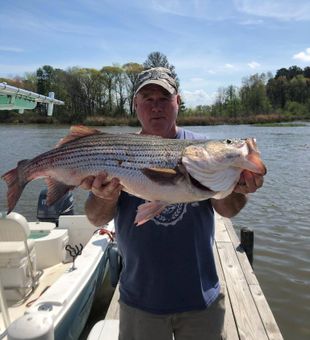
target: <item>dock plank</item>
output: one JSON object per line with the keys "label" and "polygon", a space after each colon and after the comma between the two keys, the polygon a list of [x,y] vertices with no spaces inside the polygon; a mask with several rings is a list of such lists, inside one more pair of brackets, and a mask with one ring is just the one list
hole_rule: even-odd
{"label": "dock plank", "polygon": [[230,238],[230,240],[234,247],[243,272],[247,281],[249,285],[259,285],[259,283],[252,267],[250,263],[247,258],[245,251],[240,247],[240,241],[235,231],[231,221],[230,219],[222,217],[217,214],[217,221],[218,225],[219,225],[223,224]]}
{"label": "dock plank", "polygon": [[[225,331],[227,340],[283,340],[283,338],[266,299],[263,293],[252,267],[249,262],[245,253],[240,246],[240,240],[236,234],[230,219],[224,218],[216,214],[215,217],[216,226],[214,252],[219,279],[226,296],[225,303],[226,307],[225,320]],[[97,336],[88,338],[90,340],[117,340],[118,336],[119,308],[119,288],[117,286],[106,315],[105,319],[96,324],[92,332]]]}
{"label": "dock plank", "polygon": [[279,328],[273,315],[273,314],[261,289],[260,286],[256,285],[249,285],[254,300],[258,309],[260,312],[260,316],[264,325],[266,331],[268,336],[268,339],[273,340],[283,340],[283,338]]}
{"label": "dock plank", "polygon": [[251,340],[249,339],[258,340],[256,339],[264,340],[268,338],[252,297],[249,287],[243,273],[232,244],[223,242],[216,245],[219,253],[224,274],[227,288],[240,339]]}
{"label": "dock plank", "polygon": [[214,253],[217,270],[218,275],[223,292],[224,290],[225,296],[225,313],[224,326],[227,340],[239,340],[238,332],[234,318],[233,312],[231,306],[231,304],[227,290],[226,284],[222,267],[220,262],[219,255],[215,246]]}

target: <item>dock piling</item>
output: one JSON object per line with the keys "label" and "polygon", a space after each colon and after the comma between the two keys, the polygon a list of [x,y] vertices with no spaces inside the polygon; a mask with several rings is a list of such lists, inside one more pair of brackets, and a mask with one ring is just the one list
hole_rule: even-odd
{"label": "dock piling", "polygon": [[253,230],[252,230],[247,227],[243,227],[240,232],[240,235],[241,245],[244,250],[251,265],[252,267],[253,265],[253,260],[254,240],[254,234]]}

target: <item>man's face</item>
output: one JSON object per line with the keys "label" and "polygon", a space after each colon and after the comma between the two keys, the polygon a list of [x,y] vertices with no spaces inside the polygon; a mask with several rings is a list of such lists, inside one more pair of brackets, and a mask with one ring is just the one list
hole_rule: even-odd
{"label": "man's face", "polygon": [[134,103],[138,118],[142,127],[142,133],[156,135],[168,138],[174,138],[176,134],[176,120],[179,107],[179,95],[174,94],[172,95],[159,85],[151,84],[145,86],[139,91],[134,100]]}

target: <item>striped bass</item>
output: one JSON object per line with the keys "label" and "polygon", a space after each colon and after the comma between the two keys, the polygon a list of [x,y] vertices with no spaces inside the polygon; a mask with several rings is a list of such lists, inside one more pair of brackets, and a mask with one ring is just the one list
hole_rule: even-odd
{"label": "striped bass", "polygon": [[190,202],[204,200],[212,197],[216,199],[224,198],[232,192],[240,177],[241,172],[245,169],[263,175],[267,172],[261,159],[254,138],[240,139],[212,140],[190,140],[168,139],[155,136],[132,134],[111,134],[83,126],[73,126],[69,135],[63,138],[54,149],[41,154],[32,159],[23,160],[18,162],[17,167],[2,175],[8,186],[7,199],[8,213],[12,211],[20,197],[26,184],[35,179],[44,178],[48,187],[47,204],[51,205],[68,192],[81,184],[84,179],[89,176],[95,176],[102,172],[108,173],[108,179],[115,177],[119,178],[124,191],[149,201],[139,206],[135,222],[139,225],[145,222],[161,212],[169,204]]}

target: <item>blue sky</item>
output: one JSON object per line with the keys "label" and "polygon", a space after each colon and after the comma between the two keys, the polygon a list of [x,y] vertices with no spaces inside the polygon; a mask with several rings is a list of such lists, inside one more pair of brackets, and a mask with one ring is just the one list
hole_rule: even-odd
{"label": "blue sky", "polygon": [[150,52],[159,51],[166,55],[170,63],[174,65],[180,80],[182,96],[188,106],[212,103],[219,88],[231,85],[240,86],[243,78],[257,73],[270,72],[274,73],[281,68],[296,65],[302,68],[310,65],[310,0],[304,0],[120,0],[55,0],[51,1],[37,0],[2,0],[0,12],[0,76],[5,77],[18,75],[23,76],[27,72],[34,72],[39,66],[48,65],[64,69],[75,66],[99,69],[103,66],[131,62],[143,63]]}

